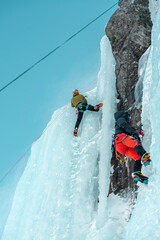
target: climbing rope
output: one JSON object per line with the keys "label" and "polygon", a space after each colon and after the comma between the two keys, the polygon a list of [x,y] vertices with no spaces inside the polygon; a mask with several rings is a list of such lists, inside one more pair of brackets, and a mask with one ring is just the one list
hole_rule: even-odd
{"label": "climbing rope", "polygon": [[39,60],[32,65],[27,69],[15,78],[3,87],[0,89],[0,93],[1,92],[15,82],[24,75],[32,69],[37,65],[42,62],[42,61],[48,57],[63,46],[75,37],[84,30],[100,18],[106,13],[110,10],[115,6],[116,6],[118,2],[117,2],[109,8],[103,12],[98,16],[91,21],[83,27],[78,31],[71,36],[62,43],[55,48]]}
{"label": "climbing rope", "polygon": [[[0,184],[10,173],[19,163],[26,155],[37,142],[44,134],[55,122],[65,111],[70,104],[69,102],[63,109],[53,120],[42,133],[35,141],[24,153],[15,163],[2,178],[0,181]],[[82,88],[82,92],[85,92],[89,90],[96,84],[97,80],[97,78],[95,81],[95,78],[92,82],[83,89]]]}

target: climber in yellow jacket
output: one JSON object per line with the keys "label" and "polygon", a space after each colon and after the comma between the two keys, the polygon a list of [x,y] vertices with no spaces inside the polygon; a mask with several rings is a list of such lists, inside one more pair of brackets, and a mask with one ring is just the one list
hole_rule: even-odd
{"label": "climber in yellow jacket", "polygon": [[98,112],[100,107],[101,107],[104,105],[101,103],[95,106],[89,105],[88,106],[87,100],[83,95],[79,94],[79,92],[76,88],[73,92],[73,96],[71,100],[71,106],[75,108],[76,108],[77,118],[77,119],[74,130],[74,136],[77,136],[78,128],[82,119],[84,111],[88,110],[93,111],[94,111]]}

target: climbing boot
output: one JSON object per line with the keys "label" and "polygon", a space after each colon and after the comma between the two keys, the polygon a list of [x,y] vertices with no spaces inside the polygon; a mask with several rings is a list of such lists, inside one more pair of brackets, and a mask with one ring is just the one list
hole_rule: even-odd
{"label": "climbing boot", "polygon": [[135,182],[138,182],[139,181],[143,183],[148,184],[148,177],[145,176],[139,171],[132,173],[132,176]]}
{"label": "climbing boot", "polygon": [[148,153],[147,153],[143,154],[143,156],[141,158],[142,165],[143,163],[144,165],[145,166],[150,165],[151,159],[150,158],[150,154]]}
{"label": "climbing boot", "polygon": [[93,108],[98,111],[100,110],[98,109],[104,105],[101,103],[97,105]]}
{"label": "climbing boot", "polygon": [[78,128],[75,128],[74,131],[74,136],[77,136]]}

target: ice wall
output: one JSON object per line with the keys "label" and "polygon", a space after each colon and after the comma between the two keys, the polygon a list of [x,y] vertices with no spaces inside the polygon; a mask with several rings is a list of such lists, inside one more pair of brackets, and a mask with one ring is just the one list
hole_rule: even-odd
{"label": "ice wall", "polygon": [[0,183],[0,240],[4,229],[4,227],[6,222],[11,208],[14,195],[15,191],[17,185],[19,180],[23,173],[23,171],[27,162],[29,155],[27,154],[23,160],[18,164],[16,168],[15,167],[11,173]]}
{"label": "ice wall", "polygon": [[135,88],[135,105],[138,110],[142,104],[143,91],[143,87],[146,87],[144,86],[143,85],[143,84],[145,80],[144,78],[145,76],[147,63],[150,51],[150,46],[142,56],[139,61],[138,72],[138,81]]}
{"label": "ice wall", "polygon": [[[63,240],[81,240],[88,239],[88,235],[92,232],[94,223],[96,223],[96,228],[102,228],[107,214],[107,199],[109,180],[111,149],[111,138],[114,125],[113,117],[113,113],[115,109],[115,87],[114,62],[108,38],[104,37],[101,42],[102,60],[102,64],[98,79],[98,87],[86,93],[88,102],[93,105],[98,104],[101,100],[105,105],[98,113],[86,111],[83,120],[80,126],[77,139],[73,135],[73,131],[76,118],[75,110],[71,108],[70,104],[61,109],[58,109],[53,115],[48,129],[37,142],[33,145],[28,163],[17,187],[12,206],[2,238],[2,240],[32,240]],[[63,113],[53,124],[51,124],[62,111]]]}
{"label": "ice wall", "polygon": [[160,6],[160,0],[149,0],[149,7],[150,9],[152,22],[154,22],[154,20]]}
{"label": "ice wall", "polygon": [[135,239],[140,240],[149,239],[160,240],[160,190],[159,186],[160,178],[160,158],[158,152],[160,148],[160,142],[159,140],[160,130],[159,126],[160,122],[160,112],[159,108],[160,96],[160,31],[159,27],[160,17],[160,9],[155,18],[152,33],[152,43],[151,50],[149,56],[146,70],[144,79],[143,100],[142,117],[145,137],[144,144],[147,150],[150,150],[152,162],[151,166],[146,167],[148,168],[143,168],[143,173],[149,177],[149,183],[147,186],[140,184],[139,192],[137,202],[134,211],[127,227],[124,239],[129,240]]}

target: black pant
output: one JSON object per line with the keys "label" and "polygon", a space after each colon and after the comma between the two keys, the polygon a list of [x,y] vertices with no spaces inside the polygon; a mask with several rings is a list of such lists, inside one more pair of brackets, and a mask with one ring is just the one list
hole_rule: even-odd
{"label": "black pant", "polygon": [[94,111],[98,112],[99,110],[99,108],[95,109],[94,110],[94,106],[90,105],[89,105],[86,103],[82,103],[81,106],[83,107],[76,109],[78,110],[77,119],[75,126],[75,128],[78,128],[81,122],[84,112],[84,111],[89,110],[90,111]]}
{"label": "black pant", "polygon": [[[134,147],[134,149],[139,156],[142,157],[146,152],[141,144],[137,145]],[[142,166],[141,161],[141,159],[137,160],[136,159],[134,166],[134,172],[139,171],[141,171]]]}

